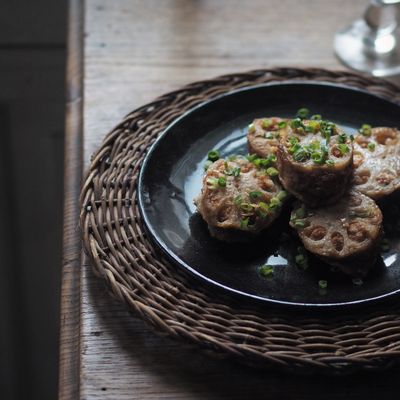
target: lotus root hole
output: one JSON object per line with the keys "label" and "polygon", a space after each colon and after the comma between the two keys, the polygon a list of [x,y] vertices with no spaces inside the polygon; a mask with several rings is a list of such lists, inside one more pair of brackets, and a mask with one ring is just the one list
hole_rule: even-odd
{"label": "lotus root hole", "polygon": [[317,241],[322,240],[325,236],[327,232],[326,228],[325,228],[322,226],[312,226],[310,227],[305,229],[304,232],[306,236],[315,241]]}
{"label": "lotus root hole", "polygon": [[339,252],[343,249],[344,245],[344,238],[342,234],[338,232],[334,232],[331,236],[331,241],[335,249]]}
{"label": "lotus root hole", "polygon": [[387,128],[383,128],[379,129],[376,129],[374,133],[375,133],[375,137],[377,142],[380,144],[384,145],[389,144],[386,142],[396,139],[397,133],[395,129]]}
{"label": "lotus root hole", "polygon": [[357,171],[355,175],[354,176],[354,184],[357,185],[361,185],[366,183],[369,179],[371,175],[371,172],[368,170],[365,170],[361,171]]}
{"label": "lotus root hole", "polygon": [[380,185],[385,186],[389,185],[393,180],[395,178],[391,172],[382,171],[381,174],[380,172],[376,178],[376,180]]}
{"label": "lotus root hole", "polygon": [[360,243],[367,239],[368,235],[366,230],[364,226],[365,225],[360,222],[351,222],[347,228],[347,232],[350,239],[353,241]]}

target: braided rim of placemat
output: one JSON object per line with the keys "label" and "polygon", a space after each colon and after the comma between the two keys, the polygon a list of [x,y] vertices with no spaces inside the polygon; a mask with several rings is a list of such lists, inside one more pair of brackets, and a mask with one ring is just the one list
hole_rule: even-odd
{"label": "braided rim of placemat", "polygon": [[222,356],[229,356],[251,365],[277,368],[296,373],[346,374],[362,369],[384,369],[398,362],[400,356],[400,305],[363,309],[350,314],[334,315],[301,315],[290,313],[287,309],[240,302],[205,286],[166,260],[157,248],[147,238],[136,202],[136,187],[139,171],[145,154],[158,135],[174,120],[191,108],[216,96],[239,88],[284,81],[313,81],[337,83],[366,90],[400,104],[400,90],[394,85],[377,78],[365,77],[349,72],[314,69],[279,68],[260,70],[223,76],[189,85],[181,89],[165,95],[131,113],[106,136],[100,148],[93,156],[81,194],[81,212],[80,221],[85,249],[91,260],[96,273],[105,279],[112,294],[163,333],[213,351]]}

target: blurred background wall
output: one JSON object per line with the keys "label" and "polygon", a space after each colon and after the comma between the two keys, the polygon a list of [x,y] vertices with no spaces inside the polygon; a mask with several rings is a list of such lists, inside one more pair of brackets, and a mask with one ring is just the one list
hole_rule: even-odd
{"label": "blurred background wall", "polygon": [[67,5],[65,0],[0,0],[0,170],[0,395],[1,399],[57,399],[60,271],[61,267],[62,192],[64,108],[65,53]]}

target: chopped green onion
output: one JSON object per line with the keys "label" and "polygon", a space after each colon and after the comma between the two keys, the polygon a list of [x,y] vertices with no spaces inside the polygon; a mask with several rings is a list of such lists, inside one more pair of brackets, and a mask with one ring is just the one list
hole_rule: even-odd
{"label": "chopped green onion", "polygon": [[309,114],[309,109],[305,108],[301,108],[297,111],[296,116],[297,117],[303,119],[307,118],[307,117]]}
{"label": "chopped green onion", "polygon": [[318,114],[314,114],[316,115],[312,115],[310,119],[313,120],[322,120],[322,116]]}
{"label": "chopped green onion", "polygon": [[319,164],[323,164],[324,162],[324,158],[323,154],[318,152],[315,152],[311,154],[311,158],[314,163]]}
{"label": "chopped green onion", "polygon": [[299,208],[295,211],[295,213],[296,217],[301,219],[306,217],[306,211],[304,206]]}
{"label": "chopped green onion", "polygon": [[259,157],[255,154],[248,154],[246,157],[248,161],[253,162]]}
{"label": "chopped green onion", "polygon": [[256,129],[253,123],[252,122],[249,126],[248,124],[248,132],[251,133],[255,132],[255,128]]}
{"label": "chopped green onion", "polygon": [[282,190],[277,194],[277,198],[281,201],[284,201],[282,200],[286,199],[287,195],[288,195],[286,191]]}
{"label": "chopped green onion", "polygon": [[320,127],[319,122],[317,121],[309,121],[308,125],[306,127],[306,131],[308,132],[317,133]]}
{"label": "chopped green onion", "polygon": [[272,154],[268,157],[268,158],[270,162],[274,163],[278,160],[277,159],[276,155]]}
{"label": "chopped green onion", "polygon": [[343,155],[347,154],[350,150],[349,146],[345,144],[338,144],[338,146],[337,146],[341,154]]}
{"label": "chopped green onion", "polygon": [[371,125],[367,124],[363,124],[359,130],[360,133],[365,136],[371,136],[372,132],[372,128]]}
{"label": "chopped green onion", "polygon": [[251,199],[255,199],[259,198],[263,196],[263,193],[260,191],[252,191],[248,193],[250,194],[249,195]]}
{"label": "chopped green onion", "polygon": [[213,150],[208,153],[208,160],[213,161],[213,162],[218,160],[220,157],[220,155],[218,151],[217,150]]}
{"label": "chopped green onion", "polygon": [[241,210],[248,213],[248,212],[252,212],[254,207],[252,207],[254,206],[248,203],[241,203],[240,206]]}
{"label": "chopped green onion", "polygon": [[347,135],[343,133],[339,135],[338,138],[338,143],[346,143],[347,139]]}
{"label": "chopped green onion", "polygon": [[218,178],[213,177],[209,177],[211,178],[208,178],[206,182],[207,182],[208,186],[211,190],[214,190],[218,188],[218,180],[219,182]]}
{"label": "chopped green onion", "polygon": [[294,160],[300,162],[308,160],[310,156],[309,152],[304,148],[300,147],[294,152],[293,156]]}
{"label": "chopped green onion", "polygon": [[257,210],[260,215],[265,218],[266,217],[267,217],[270,212],[270,209],[268,205],[264,202],[259,202],[258,205],[258,210]]}
{"label": "chopped green onion", "polygon": [[271,126],[272,122],[268,119],[263,119],[262,123],[262,127],[265,129],[267,129]]}
{"label": "chopped green onion", "polygon": [[236,160],[237,156],[235,155],[230,155],[229,157],[228,155],[228,160],[231,161],[232,161]]}
{"label": "chopped green onion", "polygon": [[377,145],[373,142],[369,142],[368,144],[368,148],[370,151],[374,151],[376,146]]}
{"label": "chopped green onion", "polygon": [[296,220],[294,223],[294,226],[297,228],[301,229],[305,227],[305,222],[300,220]]}
{"label": "chopped green onion", "polygon": [[249,218],[244,218],[246,219],[241,220],[241,223],[240,228],[243,230],[247,230],[248,228],[249,222]]}
{"label": "chopped green onion", "polygon": [[281,202],[278,197],[274,197],[272,198],[271,199],[269,205],[270,208],[274,208],[279,207],[281,206]]}
{"label": "chopped green onion", "polygon": [[235,197],[234,200],[234,204],[239,207],[240,207],[240,206],[242,203],[242,199],[241,195],[239,195]]}
{"label": "chopped green onion", "polygon": [[308,268],[308,256],[304,248],[302,247],[298,247],[297,252],[298,250],[298,254],[295,257],[295,263],[304,270]]}
{"label": "chopped green onion", "polygon": [[218,185],[222,187],[226,187],[226,178],[224,177],[220,177],[218,180]]}
{"label": "chopped green onion", "polygon": [[266,171],[269,176],[274,177],[278,175],[279,173],[277,169],[273,167],[268,167]]}
{"label": "chopped green onion", "polygon": [[335,162],[333,160],[329,159],[325,161],[326,165],[330,166],[334,166]]}
{"label": "chopped green onion", "polygon": [[268,139],[273,139],[274,137],[272,133],[270,132],[268,132],[265,134],[265,138]]}
{"label": "chopped green onion", "polygon": [[205,171],[211,166],[213,162],[209,160],[207,160],[204,165],[204,169]]}
{"label": "chopped green onion", "polygon": [[278,128],[281,129],[286,128],[287,124],[287,122],[285,121],[282,121],[278,122]]}
{"label": "chopped green onion", "polygon": [[271,277],[274,273],[274,267],[270,265],[264,265],[260,267],[259,270],[260,275],[264,277]]}
{"label": "chopped green onion", "polygon": [[319,280],[318,283],[319,288],[322,289],[326,289],[328,285],[328,282],[325,280]]}
{"label": "chopped green onion", "polygon": [[300,118],[296,118],[292,120],[291,119],[290,126],[295,129],[300,127],[302,126],[302,122]]}
{"label": "chopped green onion", "polygon": [[290,142],[291,146],[294,146],[299,143],[299,139],[297,137],[293,136],[292,135],[289,139],[289,144]]}

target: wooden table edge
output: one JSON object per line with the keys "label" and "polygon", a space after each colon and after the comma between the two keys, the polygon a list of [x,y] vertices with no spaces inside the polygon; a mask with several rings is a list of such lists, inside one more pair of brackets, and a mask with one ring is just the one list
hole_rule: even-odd
{"label": "wooden table edge", "polygon": [[63,252],[61,284],[61,302],[59,370],[59,400],[70,400],[79,398],[80,346],[80,280],[81,258],[81,239],[78,231],[79,211],[78,203],[82,174],[82,156],[83,88],[83,20],[84,0],[69,0],[68,19],[66,81],[66,109],[64,151],[64,195],[63,218]]}

